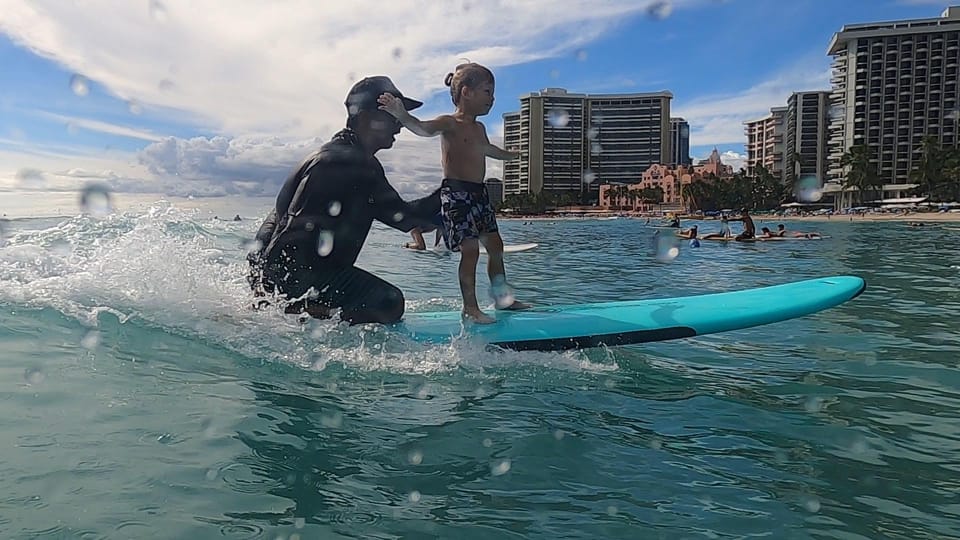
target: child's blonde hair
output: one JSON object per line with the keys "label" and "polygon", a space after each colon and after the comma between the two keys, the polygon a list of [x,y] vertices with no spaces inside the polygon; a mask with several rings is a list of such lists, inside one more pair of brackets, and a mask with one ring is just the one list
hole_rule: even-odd
{"label": "child's blonde hair", "polygon": [[449,86],[452,100],[454,105],[458,105],[461,93],[464,87],[472,89],[485,82],[494,83],[494,74],[487,68],[479,64],[470,62],[458,65],[453,73],[448,73],[444,81],[445,85]]}

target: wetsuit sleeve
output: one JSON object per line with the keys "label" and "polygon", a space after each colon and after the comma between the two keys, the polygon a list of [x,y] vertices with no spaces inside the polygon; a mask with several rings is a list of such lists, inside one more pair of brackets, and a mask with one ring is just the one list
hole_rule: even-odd
{"label": "wetsuit sleeve", "polygon": [[409,203],[403,200],[397,192],[388,182],[384,176],[374,180],[372,196],[375,212],[375,218],[379,221],[403,232],[408,232],[415,227],[428,228],[434,227],[433,218],[439,211],[439,196],[438,192],[429,196]]}
{"label": "wetsuit sleeve", "polygon": [[277,213],[274,208],[267,216],[256,234],[255,239],[257,243],[256,249],[247,254],[247,260],[252,264],[259,261],[265,249],[270,242],[276,230],[277,224]]}

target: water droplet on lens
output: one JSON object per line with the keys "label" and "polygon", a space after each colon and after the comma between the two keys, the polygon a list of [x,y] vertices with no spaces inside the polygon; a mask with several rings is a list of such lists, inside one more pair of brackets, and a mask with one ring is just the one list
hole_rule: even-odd
{"label": "water droplet on lens", "polygon": [[403,53],[403,50],[399,47],[397,47],[393,49],[392,54],[393,58],[397,60],[398,60],[402,57]]}
{"label": "water droplet on lens", "polygon": [[305,526],[305,518],[301,517],[295,518],[293,526],[297,529],[303,529]]}
{"label": "water droplet on lens", "polygon": [[596,126],[592,126],[588,129],[587,134],[587,138],[590,140],[594,140],[599,134],[599,128],[595,127]]}
{"label": "water droplet on lens", "polygon": [[859,438],[851,444],[850,449],[851,453],[858,455],[866,453],[869,449],[869,445],[867,441],[863,438]]}
{"label": "water droplet on lens", "polygon": [[614,516],[618,514],[618,508],[614,505],[609,505],[606,510],[608,515],[610,516]]}
{"label": "water droplet on lens", "polygon": [[331,428],[338,428],[342,426],[343,420],[343,416],[341,412],[337,411],[332,413],[323,415],[321,417],[321,423],[324,427]]}
{"label": "water droplet on lens", "polygon": [[565,434],[563,430],[558,429],[554,431],[553,435],[556,440],[562,440],[565,436]]}
{"label": "water droplet on lens", "polygon": [[164,5],[158,0],[151,0],[149,3],[149,12],[150,16],[155,22],[162,23],[166,22],[168,17],[167,11]]}
{"label": "water droplet on lens", "polygon": [[418,465],[422,463],[423,453],[419,450],[411,450],[408,455],[408,462],[413,465]]}
{"label": "water droplet on lens", "polygon": [[588,53],[585,50],[581,49],[576,52],[576,57],[578,61],[586,61],[588,57]]}
{"label": "water droplet on lens", "polygon": [[45,178],[44,174],[41,170],[32,168],[22,168],[17,171],[16,175],[16,179],[23,184],[38,184],[43,182]]}
{"label": "water droplet on lens", "polygon": [[40,367],[32,367],[26,369],[24,373],[24,379],[31,385],[38,385],[44,382],[46,375]]}
{"label": "water droplet on lens", "polygon": [[326,257],[332,252],[334,245],[334,234],[330,231],[320,231],[319,236],[317,251],[321,257]]}
{"label": "water droplet on lens", "polygon": [[415,491],[410,492],[408,498],[410,502],[415,503],[419,502],[421,499],[421,495],[419,491],[413,490]]}
{"label": "water droplet on lens", "polygon": [[495,462],[491,464],[491,474],[494,476],[499,476],[505,474],[509,471],[511,467],[511,463],[509,459],[502,459]]}
{"label": "water droplet on lens", "polygon": [[649,5],[646,10],[648,16],[655,20],[662,20],[667,18],[672,12],[673,7],[670,1],[666,0],[659,0]]}
{"label": "water droplet on lens", "polygon": [[823,399],[819,397],[813,396],[807,399],[805,403],[805,410],[810,413],[816,413],[820,412],[823,406]]}
{"label": "water droplet on lens", "polygon": [[657,261],[666,263],[672,261],[677,258],[680,252],[679,246],[680,240],[672,231],[661,234],[657,233],[654,236],[655,253],[654,257]]}
{"label": "water droplet on lens", "polygon": [[833,120],[839,120],[845,118],[845,111],[842,105],[837,104],[832,106],[828,109],[828,117]]}
{"label": "water droplet on lens", "polygon": [[817,202],[823,197],[822,183],[815,175],[802,175],[795,183],[794,193],[799,202]]}
{"label": "water droplet on lens", "polygon": [[175,84],[171,80],[167,79],[162,79],[158,84],[158,89],[164,92],[168,92],[174,90]]}
{"label": "water droplet on lens", "polygon": [[49,249],[53,253],[60,257],[67,257],[71,255],[73,251],[73,247],[67,240],[60,239],[52,242]]}
{"label": "water droplet on lens", "polygon": [[216,479],[218,475],[218,471],[216,469],[210,468],[212,469],[208,469],[205,476],[207,480],[212,481]]}
{"label": "water droplet on lens", "polygon": [[491,283],[491,288],[490,292],[491,296],[494,301],[497,308],[502,309],[513,305],[515,301],[515,293],[513,288],[510,284],[506,282],[503,276],[497,276]]}
{"label": "water droplet on lens", "polygon": [[138,115],[142,113],[142,107],[137,101],[131,100],[127,102],[128,109],[131,114]]}
{"label": "water droplet on lens", "polygon": [[649,445],[650,448],[656,450],[660,450],[662,447],[662,441],[658,438],[654,438],[650,440]]}
{"label": "water droplet on lens", "polygon": [[582,179],[585,184],[592,184],[597,179],[597,175],[593,171],[588,169],[583,174]]}
{"label": "water droplet on lens", "polygon": [[241,248],[246,252],[259,252],[263,246],[262,242],[256,239],[248,240],[243,242]]}
{"label": "water droplet on lens", "polygon": [[87,78],[79,74],[74,74],[70,79],[70,87],[72,92],[76,95],[82,97],[88,95],[89,91],[89,84]]}
{"label": "water droplet on lens", "polygon": [[488,448],[490,448],[493,444],[491,439],[489,438],[484,438],[481,443],[483,447]]}
{"label": "water droplet on lens", "polygon": [[339,215],[341,211],[342,207],[341,203],[338,201],[333,201],[329,203],[328,210],[329,216],[335,217]]}
{"label": "water droplet on lens", "polygon": [[568,125],[569,121],[569,114],[566,110],[560,109],[553,109],[548,112],[547,119],[549,124],[554,127],[564,127]]}
{"label": "water droplet on lens", "polygon": [[100,337],[99,331],[92,330],[83,337],[81,341],[81,345],[85,348],[89,350],[93,350],[99,345]]}
{"label": "water droplet on lens", "polygon": [[591,146],[591,150],[592,154],[597,154],[597,155],[602,153],[602,146],[598,143],[594,142]]}
{"label": "water droplet on lens", "polygon": [[99,184],[87,184],[81,193],[80,200],[80,204],[82,211],[99,218],[105,217],[112,212],[111,197],[109,189],[105,185]]}
{"label": "water droplet on lens", "polygon": [[309,232],[314,230],[315,226],[313,222],[308,222],[304,224],[304,229]]}
{"label": "water droplet on lens", "polygon": [[555,80],[559,78],[560,74],[559,70],[555,69],[554,69],[549,72],[549,74],[550,78]]}
{"label": "water droplet on lens", "polygon": [[404,215],[402,212],[398,212],[393,215],[393,219],[395,222],[399,222],[403,220],[404,219]]}
{"label": "water droplet on lens", "polygon": [[803,505],[806,510],[812,513],[817,513],[821,508],[821,503],[816,497],[812,496],[806,496],[803,501]]}

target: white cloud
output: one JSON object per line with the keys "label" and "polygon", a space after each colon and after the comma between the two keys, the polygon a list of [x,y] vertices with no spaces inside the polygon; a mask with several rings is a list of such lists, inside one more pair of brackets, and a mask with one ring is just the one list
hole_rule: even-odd
{"label": "white cloud", "polygon": [[486,1],[469,4],[418,0],[332,2],[292,1],[279,6],[274,3],[225,3],[218,0],[171,0],[163,3],[164,17],[152,18],[146,2],[28,0],[0,0],[0,29],[17,42],[97,82],[121,98],[192,113],[218,132],[232,135],[258,133],[310,136],[342,122],[343,102],[351,78],[374,74],[389,74],[404,92],[418,98],[443,89],[443,76],[463,57],[495,67],[527,62],[576,50],[631,14],[640,13],[654,2],[573,0],[545,2]]}
{"label": "white cloud", "polygon": [[702,96],[690,101],[675,103],[670,115],[685,117],[691,125],[690,146],[703,146],[745,142],[743,122],[768,115],[771,107],[786,106],[788,97],[795,91],[824,90],[830,89],[829,78],[829,59],[818,54],[814,59],[806,59],[775,75],[771,78],[737,93]]}
{"label": "white cloud", "polygon": [[91,119],[53,113],[46,111],[34,111],[35,115],[61,122],[67,125],[69,129],[82,129],[150,141],[159,141],[164,138],[147,130],[131,128],[129,127]]}
{"label": "white cloud", "polygon": [[[42,113],[76,127],[153,142],[137,154],[120,157],[128,162],[122,167],[100,164],[82,167],[54,161],[55,151],[35,151],[48,189],[75,189],[76,182],[97,179],[118,190],[149,191],[171,195],[275,194],[276,188],[303,158],[344,123],[344,97],[353,80],[366,75],[388,74],[406,94],[424,100],[446,92],[443,76],[465,57],[494,68],[569,54],[609,31],[632,15],[642,14],[659,0],[581,0],[454,2],[419,0],[328,2],[294,0],[284,3],[225,3],[218,0],[156,0],[137,2],[34,0],[0,0],[0,30],[15,42],[95,82],[114,95],[155,111],[163,110],[166,120],[189,121],[221,136],[182,139],[92,119]],[[418,139],[404,133],[393,149],[379,153],[391,181],[404,196],[423,195],[438,186],[441,178],[439,141]],[[502,126],[493,121],[488,130],[493,141],[502,140]],[[488,160],[488,176],[501,176],[501,162]],[[0,179],[0,189],[22,188],[10,174],[7,180]],[[705,0],[679,0],[671,4],[676,8],[700,4]]]}

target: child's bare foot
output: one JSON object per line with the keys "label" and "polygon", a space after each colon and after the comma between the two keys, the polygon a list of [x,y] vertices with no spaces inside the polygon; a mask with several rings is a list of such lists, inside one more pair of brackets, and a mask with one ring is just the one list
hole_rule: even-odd
{"label": "child's bare foot", "polygon": [[463,317],[474,323],[481,324],[491,324],[496,322],[496,319],[490,317],[484,313],[478,308],[467,309],[465,308],[462,313]]}
{"label": "child's bare foot", "polygon": [[532,305],[521,302],[515,300],[512,304],[506,307],[500,308],[499,309],[514,311],[517,311],[529,309],[533,307]]}

